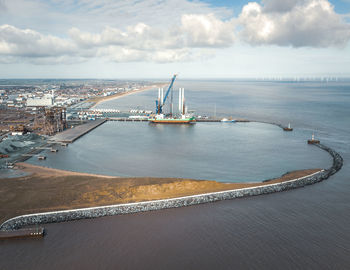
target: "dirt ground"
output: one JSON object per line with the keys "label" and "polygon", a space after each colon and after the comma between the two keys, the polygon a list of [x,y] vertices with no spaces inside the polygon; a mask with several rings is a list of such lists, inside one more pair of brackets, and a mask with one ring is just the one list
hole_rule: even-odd
{"label": "dirt ground", "polygon": [[9,218],[20,215],[32,213],[88,207],[161,199],[219,191],[235,189],[263,185],[290,180],[311,174],[321,169],[313,169],[297,171],[285,174],[279,178],[268,181],[252,183],[222,183],[214,181],[171,178],[126,178],[96,175],[83,173],[72,172],[42,167],[19,162],[18,167],[22,170],[30,174],[25,177],[0,179],[0,224]]}

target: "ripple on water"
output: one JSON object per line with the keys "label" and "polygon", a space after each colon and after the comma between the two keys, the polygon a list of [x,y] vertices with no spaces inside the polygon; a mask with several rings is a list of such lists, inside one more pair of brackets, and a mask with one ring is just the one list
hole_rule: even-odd
{"label": "ripple on water", "polygon": [[215,180],[226,182],[250,181],[263,180],[278,177],[286,172],[300,169],[319,168],[328,168],[331,164],[331,159],[328,154],[317,148],[306,144],[306,134],[298,131],[292,132],[284,132],[278,127],[271,125],[259,123],[198,123],[194,125],[153,125],[146,123],[134,122],[107,122],[57,153],[47,153],[48,158],[44,161],[39,161],[33,158],[28,162],[36,164],[62,169],[85,172],[121,176],[133,176],[172,177]]}

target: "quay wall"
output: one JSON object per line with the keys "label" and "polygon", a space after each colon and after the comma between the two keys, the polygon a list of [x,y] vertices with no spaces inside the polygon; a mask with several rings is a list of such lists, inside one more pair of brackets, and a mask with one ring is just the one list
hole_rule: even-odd
{"label": "quay wall", "polygon": [[97,120],[88,122],[84,124],[75,127],[71,129],[68,129],[62,132],[58,133],[49,140],[55,142],[67,143],[71,143],[89,132],[94,129],[101,125],[107,121],[106,119],[99,119]]}
{"label": "quay wall", "polygon": [[216,192],[190,196],[168,199],[150,201],[135,203],[120,204],[107,206],[95,207],[79,209],[58,211],[25,215],[12,218],[1,224],[0,229],[4,231],[15,230],[30,225],[61,222],[83,219],[87,219],[115,215],[125,214],[158,210],[163,209],[174,208],[232,199],[284,191],[301,187],[319,182],[326,179],[341,169],[343,162],[342,157],[334,150],[326,146],[319,144],[318,147],[328,152],[333,158],[333,165],[329,168],[304,177],[279,183],[265,185],[263,186]]}

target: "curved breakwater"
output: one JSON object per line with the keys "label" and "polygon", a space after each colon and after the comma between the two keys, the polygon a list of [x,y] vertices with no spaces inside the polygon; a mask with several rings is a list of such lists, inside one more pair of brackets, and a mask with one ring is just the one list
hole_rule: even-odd
{"label": "curved breakwater", "polygon": [[325,170],[322,170],[313,174],[300,178],[279,183],[271,184],[262,186],[216,192],[168,199],[140,202],[88,208],[48,212],[18,216],[10,219],[1,224],[0,229],[4,231],[9,230],[15,230],[25,226],[49,223],[62,222],[83,219],[87,219],[115,215],[125,214],[181,207],[199,204],[245,197],[284,191],[313,184],[324,180],[340,170],[343,164],[343,159],[336,151],[324,145],[320,144],[316,146],[328,152],[333,158],[333,163],[331,167]]}

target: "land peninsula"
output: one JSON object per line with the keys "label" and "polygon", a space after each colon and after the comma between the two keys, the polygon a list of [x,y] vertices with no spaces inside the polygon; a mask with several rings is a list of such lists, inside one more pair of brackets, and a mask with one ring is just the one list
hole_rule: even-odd
{"label": "land peninsula", "polygon": [[17,169],[22,170],[28,174],[26,176],[15,178],[8,178],[0,179],[1,183],[0,196],[0,224],[12,217],[27,214],[51,211],[72,209],[145,201],[173,198],[219,191],[231,190],[250,187],[262,186],[274,183],[278,183],[302,177],[320,171],[320,169],[301,170],[287,173],[279,178],[257,182],[247,183],[224,183],[207,180],[201,180],[173,178],[132,177],[128,178],[73,172],[62,170],[54,169],[23,163],[17,163]]}

